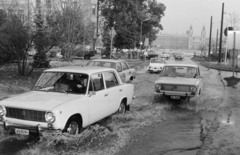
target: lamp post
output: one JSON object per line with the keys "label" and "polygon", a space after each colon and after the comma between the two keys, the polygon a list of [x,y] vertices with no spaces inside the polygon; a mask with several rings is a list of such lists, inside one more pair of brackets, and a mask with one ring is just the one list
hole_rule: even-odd
{"label": "lamp post", "polygon": [[210,32],[209,43],[209,47],[208,56],[210,62],[211,54],[211,42],[212,28],[212,17],[211,15],[210,28]]}
{"label": "lamp post", "polygon": [[142,52],[142,43],[143,45],[142,40],[142,26],[144,21],[146,21],[150,20],[150,17],[146,18],[148,19],[141,20],[141,24],[140,33],[140,52]]}
{"label": "lamp post", "polygon": [[221,59],[222,55],[221,57],[222,47],[222,38],[223,28],[223,24],[224,10],[224,3],[222,3],[222,9],[221,22],[220,36],[219,49],[219,58],[218,63],[221,63]]}

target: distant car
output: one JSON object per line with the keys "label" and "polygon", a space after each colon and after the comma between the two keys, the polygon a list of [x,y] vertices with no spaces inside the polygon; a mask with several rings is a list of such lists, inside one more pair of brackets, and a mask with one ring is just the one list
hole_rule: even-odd
{"label": "distant car", "polygon": [[[158,56],[159,55],[154,52],[156,51],[150,50],[152,51],[148,51],[146,57],[146,59],[150,60],[152,58],[157,58]],[[140,55],[140,58],[143,59],[144,59],[144,53],[143,51]]]}
{"label": "distant car", "polygon": [[155,89],[154,94],[160,96],[169,96],[173,99],[189,99],[192,97],[197,96],[201,94],[203,82],[202,84],[202,78],[200,74],[200,70],[198,65],[184,64],[166,64],[163,69],[158,80],[156,81],[155,82]]}
{"label": "distant car", "polygon": [[183,52],[177,52],[179,53],[175,53],[174,57],[176,61],[177,59],[180,60],[184,59],[185,55]]}
{"label": "distant car", "polygon": [[118,59],[120,60],[108,59],[94,59],[96,60],[91,60],[85,65],[88,66],[92,66],[107,67],[111,68],[116,69],[120,77],[123,82],[128,82],[134,79],[135,77],[135,71],[136,73],[135,69],[129,67],[128,63],[126,61],[122,60]]}
{"label": "distant car", "polygon": [[68,66],[69,67],[64,67],[49,69],[44,71],[33,88],[32,91],[25,93],[6,99],[0,101],[0,125],[3,125],[6,130],[13,132],[17,134],[28,135],[31,133],[41,133],[45,131],[59,131],[66,132],[70,134],[77,134],[84,128],[100,120],[117,112],[122,114],[127,110],[129,110],[130,104],[133,98],[135,98],[134,93],[134,85],[132,84],[123,83],[115,69],[99,67],[90,67]]}
{"label": "distant car", "polygon": [[166,60],[170,59],[170,54],[166,53],[162,53],[160,57],[166,59]]}
{"label": "distant car", "polygon": [[148,68],[148,70],[150,73],[153,72],[161,72],[163,68],[166,63],[165,59],[152,58],[150,61]]}

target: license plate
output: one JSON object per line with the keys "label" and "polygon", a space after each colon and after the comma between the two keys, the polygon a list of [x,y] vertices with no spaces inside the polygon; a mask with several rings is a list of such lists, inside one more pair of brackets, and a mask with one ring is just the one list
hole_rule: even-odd
{"label": "license plate", "polygon": [[171,96],[172,99],[180,99],[180,96]]}
{"label": "license plate", "polygon": [[27,135],[29,135],[29,130],[21,129],[17,129],[16,127],[15,132],[16,134]]}

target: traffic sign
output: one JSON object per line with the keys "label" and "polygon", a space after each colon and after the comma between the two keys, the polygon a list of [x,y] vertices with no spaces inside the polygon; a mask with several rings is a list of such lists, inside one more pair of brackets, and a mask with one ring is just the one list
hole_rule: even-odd
{"label": "traffic sign", "polygon": [[234,49],[232,48],[236,49],[240,49],[240,31],[229,31],[228,34],[227,41],[228,39],[227,44],[227,49]]}

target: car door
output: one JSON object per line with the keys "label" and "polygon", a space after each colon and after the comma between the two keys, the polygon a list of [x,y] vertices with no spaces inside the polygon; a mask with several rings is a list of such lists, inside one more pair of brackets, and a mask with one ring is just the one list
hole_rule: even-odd
{"label": "car door", "polygon": [[108,116],[109,113],[108,92],[105,88],[103,77],[102,73],[95,73],[97,74],[92,74],[90,77],[89,87],[88,88],[89,106],[89,118],[90,124],[95,122],[107,116]]}
{"label": "car door", "polygon": [[128,82],[130,80],[131,74],[132,74],[130,69],[128,65],[127,66],[126,62],[121,62],[122,67],[123,71],[123,74],[125,78],[125,82]]}
{"label": "car door", "polygon": [[123,91],[122,86],[120,86],[120,84],[115,73],[116,72],[110,71],[102,73],[104,74],[104,80],[106,84],[106,88],[108,92],[108,94],[109,110],[111,114],[116,112],[118,110],[120,103],[121,95]]}
{"label": "car door", "polygon": [[125,75],[123,71],[122,66],[119,61],[118,63],[117,61],[116,65],[116,69],[123,83],[124,81],[125,83]]}

